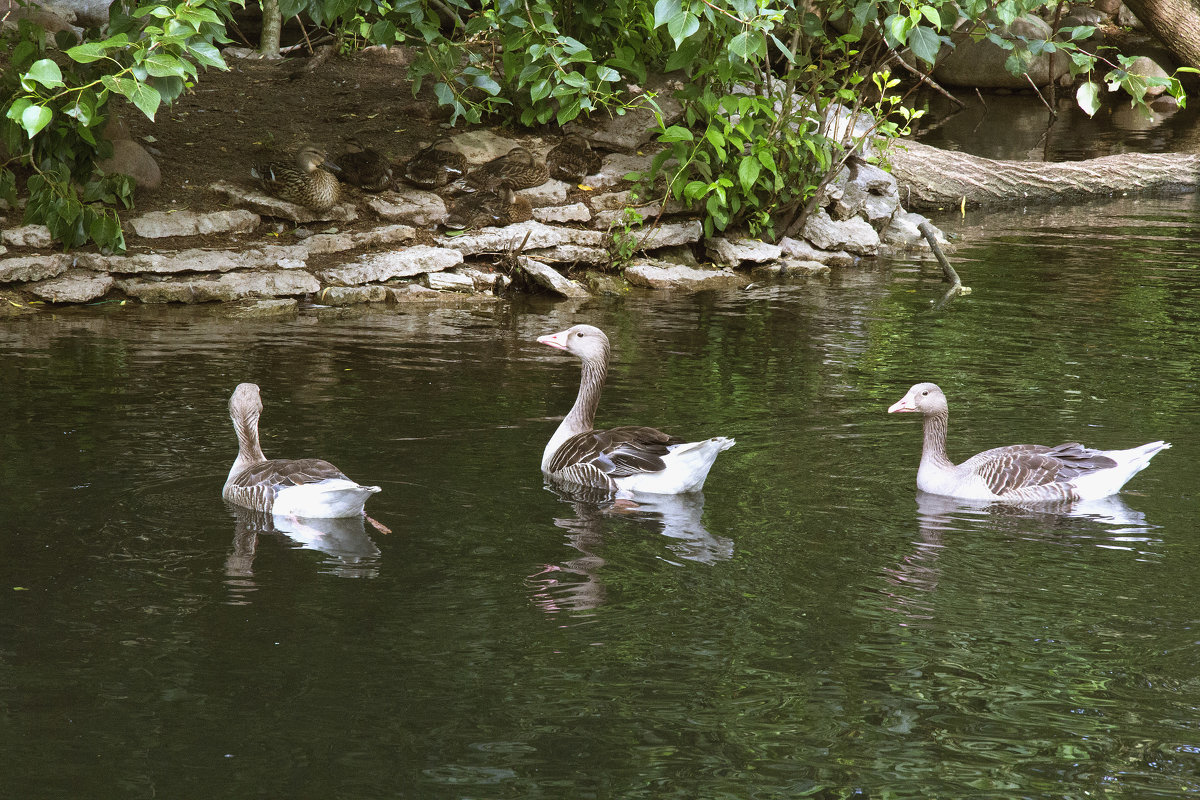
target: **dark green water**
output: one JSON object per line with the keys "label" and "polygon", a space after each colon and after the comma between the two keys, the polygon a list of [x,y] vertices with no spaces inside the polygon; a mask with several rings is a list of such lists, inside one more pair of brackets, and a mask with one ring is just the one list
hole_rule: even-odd
{"label": "dark green water", "polygon": [[[937,315],[927,311],[942,289],[936,267],[899,261],[807,283],[691,297],[230,322],[205,309],[110,307],[0,323],[0,795],[15,798],[984,798],[1180,797],[1200,790],[1200,538],[1195,521],[1200,360],[1200,210],[1192,199],[1096,206],[1065,214],[978,218],[989,232],[942,220],[969,237],[954,259],[973,293]],[[616,352],[599,422],[656,424],[678,434],[736,436],[699,498],[628,510],[561,499],[541,484],[540,451],[576,392],[578,364],[533,340],[577,321],[609,332]],[[1113,502],[1074,514],[982,509],[915,496],[919,421],[883,412],[917,380],[936,380],[950,396],[952,456],[1018,441],[1126,447],[1162,437],[1174,443]],[[264,388],[263,447],[269,456],[321,456],[384,490],[367,507],[392,533],[344,526],[310,548],[278,532],[258,533],[221,503],[219,490],[237,449],[225,406],[233,385],[250,379]]]}

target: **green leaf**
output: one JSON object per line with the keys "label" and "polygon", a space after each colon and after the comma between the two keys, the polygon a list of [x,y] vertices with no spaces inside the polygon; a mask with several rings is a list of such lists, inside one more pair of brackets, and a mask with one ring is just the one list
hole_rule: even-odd
{"label": "green leaf", "polygon": [[39,132],[47,126],[53,117],[53,113],[51,109],[44,106],[30,105],[22,111],[20,123],[31,140]]}
{"label": "green leaf", "polygon": [[171,55],[157,51],[149,54],[142,62],[149,75],[156,77],[167,77],[171,76],[182,77],[186,74],[183,62]]}
{"label": "green leaf", "polygon": [[88,42],[83,44],[73,47],[65,51],[67,56],[78,63],[90,63],[106,57],[107,48],[103,42]]}
{"label": "green leaf", "polygon": [[28,71],[23,77],[37,82],[48,88],[56,88],[64,86],[61,70],[53,60],[45,58],[34,62]]}
{"label": "green leaf", "polygon": [[1081,109],[1091,117],[1100,109],[1100,101],[1099,84],[1090,81],[1081,85],[1077,91],[1076,96],[1077,103]]}
{"label": "green leaf", "polygon": [[738,175],[742,190],[745,194],[750,194],[759,176],[761,166],[758,160],[752,156],[744,156],[738,167]]}
{"label": "green leaf", "polygon": [[908,46],[915,56],[926,63],[932,65],[935,61],[941,45],[938,35],[931,29],[924,27],[916,27],[909,32],[908,39]]}
{"label": "green leaf", "polygon": [[699,17],[686,11],[682,11],[668,21],[667,26],[668,33],[672,38],[677,48],[686,39],[693,35],[699,28]]}
{"label": "green leaf", "polygon": [[694,137],[691,131],[685,128],[674,125],[666,129],[666,131],[659,136],[659,141],[666,143],[682,141],[694,141]]}
{"label": "green leaf", "polygon": [[161,101],[161,94],[151,86],[130,81],[137,88],[131,93],[126,95],[131,102],[148,118],[152,121]]}
{"label": "green leaf", "polygon": [[682,4],[681,0],[658,0],[655,5],[654,12],[654,22],[653,27],[657,28],[662,26],[682,12]]}
{"label": "green leaf", "polygon": [[531,90],[531,100],[536,103],[549,96],[552,86],[550,79],[544,79],[535,84]]}
{"label": "green leaf", "polygon": [[595,74],[597,80],[605,82],[615,82],[620,80],[620,74],[613,68],[606,66],[597,66]]}

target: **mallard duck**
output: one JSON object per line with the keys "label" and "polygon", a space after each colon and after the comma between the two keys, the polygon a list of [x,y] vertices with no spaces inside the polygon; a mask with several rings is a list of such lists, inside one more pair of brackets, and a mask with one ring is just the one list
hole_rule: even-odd
{"label": "mallard duck", "polygon": [[222,493],[225,500],[242,507],[276,515],[316,518],[336,518],[362,516],[364,503],[371,495],[380,491],[380,487],[359,485],[327,461],[316,459],[266,459],[259,443],[258,422],[263,408],[259,387],[252,383],[242,383],[236,387],[229,401],[229,411],[239,443],[239,453],[231,468]]}
{"label": "mallard duck", "polygon": [[601,157],[592,150],[590,143],[582,135],[573,133],[566,136],[547,154],[546,161],[551,177],[578,185],[587,175],[595,174],[601,168]]}
{"label": "mallard duck", "polygon": [[325,151],[316,145],[308,144],[300,148],[296,155],[294,163],[276,161],[256,164],[252,167],[251,175],[259,180],[264,190],[275,197],[318,211],[328,210],[336,204],[340,195],[339,181],[327,169],[338,169],[337,165],[327,159]]}
{"label": "mallard duck", "polygon": [[447,137],[442,137],[437,140],[414,155],[405,166],[404,179],[418,187],[430,189],[441,187],[464,176],[467,169],[467,162],[465,156],[456,150],[448,149],[453,145]]}
{"label": "mallard duck", "polygon": [[532,207],[529,199],[516,193],[510,184],[503,183],[494,191],[483,191],[462,196],[455,201],[446,220],[446,228],[461,229],[491,226],[502,226],[529,220],[532,215]]}
{"label": "mallard duck", "polygon": [[347,144],[355,149],[347,151],[338,157],[342,180],[370,192],[379,192],[391,188],[393,179],[393,171],[388,159],[373,149],[365,146],[354,137],[347,139]]}
{"label": "mallard duck", "polygon": [[466,182],[477,190],[491,189],[503,182],[508,183],[514,191],[542,185],[550,178],[549,170],[544,162],[540,161],[526,148],[519,146],[513,148],[506,154],[481,165],[467,174]]}

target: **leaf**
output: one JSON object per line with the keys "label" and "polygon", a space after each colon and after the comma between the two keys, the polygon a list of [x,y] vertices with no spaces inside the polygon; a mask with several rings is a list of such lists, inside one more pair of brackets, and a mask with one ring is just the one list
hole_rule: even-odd
{"label": "leaf", "polygon": [[913,54],[921,60],[930,65],[934,63],[941,45],[940,37],[934,31],[925,27],[916,27],[909,32],[908,45]]}
{"label": "leaf", "polygon": [[23,77],[37,82],[48,88],[55,88],[64,86],[61,70],[53,60],[46,58],[37,61],[31,65],[28,71]]}
{"label": "leaf", "polygon": [[161,94],[154,88],[146,84],[131,82],[136,87],[132,93],[123,92],[146,117],[152,121],[162,98]]}
{"label": "leaf", "polygon": [[620,74],[613,68],[606,66],[597,66],[595,72],[596,80],[604,82],[615,82],[620,80]]}
{"label": "leaf", "polygon": [[743,157],[738,167],[738,175],[742,190],[745,194],[750,194],[760,174],[761,166],[758,160],[752,156]]}
{"label": "leaf", "polygon": [[694,141],[694,136],[690,130],[676,125],[672,125],[663,133],[659,135],[659,141],[664,143],[684,141]]}
{"label": "leaf", "polygon": [[658,0],[655,5],[654,10],[654,23],[652,27],[657,28],[662,26],[682,12],[682,4],[681,0]]}
{"label": "leaf", "polygon": [[677,47],[686,39],[693,35],[699,28],[699,17],[686,11],[682,11],[666,23],[668,32]]}
{"label": "leaf", "polygon": [[158,77],[182,77],[186,74],[183,62],[171,55],[160,51],[150,53],[142,62],[150,76]]}
{"label": "leaf", "polygon": [[106,57],[106,48],[102,42],[88,42],[71,48],[65,51],[67,56],[78,63],[90,63]]}
{"label": "leaf", "polygon": [[1080,108],[1091,117],[1099,110],[1100,106],[1099,84],[1090,81],[1081,85],[1076,93],[1076,101]]}
{"label": "leaf", "polygon": [[33,105],[29,105],[21,114],[21,125],[26,131],[31,140],[39,132],[47,126],[53,117],[53,113],[51,109],[45,106]]}

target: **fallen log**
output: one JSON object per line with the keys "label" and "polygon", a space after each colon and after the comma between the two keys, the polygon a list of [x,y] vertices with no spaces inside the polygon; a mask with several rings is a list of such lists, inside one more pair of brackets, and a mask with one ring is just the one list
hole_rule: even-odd
{"label": "fallen log", "polygon": [[912,141],[896,141],[887,152],[886,157],[899,184],[902,205],[909,210],[933,209],[957,206],[965,200],[967,206],[1051,203],[1065,199],[1147,192],[1191,192],[1200,187],[1200,155],[1177,153],[1138,154],[1127,153],[1074,162],[1035,162],[995,160],[937,148]]}

